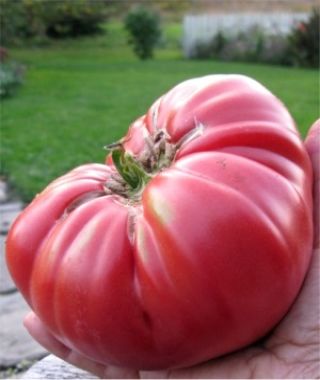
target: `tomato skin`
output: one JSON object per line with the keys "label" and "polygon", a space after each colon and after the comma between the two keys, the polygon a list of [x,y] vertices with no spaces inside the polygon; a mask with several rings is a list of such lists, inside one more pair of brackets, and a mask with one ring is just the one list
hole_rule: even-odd
{"label": "tomato skin", "polygon": [[98,362],[140,369],[176,368],[191,365],[236,350],[257,340],[273,328],[287,312],[299,292],[309,264],[312,244],[312,174],[308,156],[290,115],[282,103],[261,85],[249,78],[238,75],[216,75],[191,80],[178,85],[154,103],[146,114],[133,123],[123,141],[127,152],[138,156],[146,146],[145,136],[163,128],[174,145],[194,129],[200,133],[180,146],[171,165],[156,175],[144,188],[140,202],[131,203],[104,191],[115,170],[109,155],[106,164],[91,164],[80,166],[52,183],[25,209],[11,228],[7,241],[7,263],[13,278],[31,307],[56,337],[69,347]]}

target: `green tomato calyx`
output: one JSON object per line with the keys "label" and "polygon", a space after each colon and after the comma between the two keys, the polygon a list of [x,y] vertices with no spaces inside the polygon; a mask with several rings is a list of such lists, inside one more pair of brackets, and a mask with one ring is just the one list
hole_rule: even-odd
{"label": "green tomato calyx", "polygon": [[150,180],[162,171],[170,166],[174,160],[177,152],[181,147],[189,142],[203,133],[203,125],[196,122],[196,127],[183,136],[177,143],[172,143],[171,138],[165,130],[161,129],[152,134],[148,135],[145,139],[145,147],[138,156],[134,156],[126,151],[124,145],[127,140],[122,139],[118,142],[106,146],[106,149],[110,151],[112,160],[116,171],[105,184],[105,189],[108,194],[116,194],[133,201],[140,200],[143,190]]}

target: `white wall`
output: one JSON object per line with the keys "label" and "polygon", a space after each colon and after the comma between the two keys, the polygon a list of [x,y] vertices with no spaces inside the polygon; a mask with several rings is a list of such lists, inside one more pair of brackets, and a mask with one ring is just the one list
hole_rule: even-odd
{"label": "white wall", "polygon": [[254,26],[258,26],[263,29],[266,33],[275,34],[287,34],[295,23],[307,20],[310,14],[306,13],[274,13],[243,13],[225,14],[221,13],[217,14],[191,15],[187,15],[184,17],[183,28],[183,47],[185,56],[190,57],[195,46],[199,42],[205,42],[213,38],[213,37],[219,30],[226,34],[233,35]]}

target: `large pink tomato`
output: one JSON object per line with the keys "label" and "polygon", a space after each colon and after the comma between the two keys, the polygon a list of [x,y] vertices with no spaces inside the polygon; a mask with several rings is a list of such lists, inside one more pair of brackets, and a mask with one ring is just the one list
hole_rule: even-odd
{"label": "large pink tomato", "polygon": [[126,136],[117,143],[109,146],[111,152],[105,164],[88,164],[77,168],[53,182],[26,208],[13,225],[7,240],[7,262],[13,278],[31,307],[57,339],[69,347],[98,362],[142,369],[174,368],[191,365],[230,352],[253,342],[264,335],[281,320],[291,306],[301,287],[310,259],[312,236],[311,168],[307,154],[290,115],[282,103],[264,87],[250,78],[238,75],[213,75],[182,82],[156,101],[145,115],[132,124]]}

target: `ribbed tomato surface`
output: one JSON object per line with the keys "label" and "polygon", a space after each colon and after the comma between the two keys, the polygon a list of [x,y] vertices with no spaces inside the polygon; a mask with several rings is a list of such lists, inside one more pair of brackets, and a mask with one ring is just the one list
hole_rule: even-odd
{"label": "ribbed tomato surface", "polygon": [[133,198],[106,189],[117,171],[110,156],[105,164],[88,164],[77,168],[53,182],[26,208],[13,225],[7,240],[7,262],[14,280],[31,307],[56,337],[69,347],[99,362],[142,369],[174,368],[190,365],[230,352],[253,342],[268,332],[283,317],[298,294],[309,263],[312,240],[311,170],[308,156],[291,117],[283,104],[264,87],[252,79],[238,75],[213,75],[182,82],[156,101],[145,115],[132,124],[122,143],[124,150],[138,161],[148,150],[148,138],[160,132],[165,136],[163,144],[174,150],[169,162],[150,172],[150,179]]}

